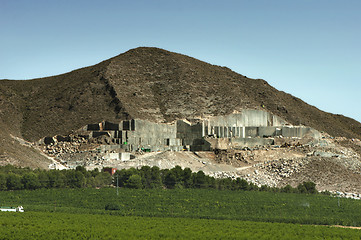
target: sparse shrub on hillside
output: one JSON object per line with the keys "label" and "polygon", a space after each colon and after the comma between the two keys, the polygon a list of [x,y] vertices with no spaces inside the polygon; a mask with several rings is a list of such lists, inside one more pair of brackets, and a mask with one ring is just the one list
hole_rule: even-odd
{"label": "sparse shrub on hillside", "polygon": [[307,191],[307,193],[311,193],[312,194],[317,193],[316,186],[317,185],[313,182],[309,181],[307,182],[303,182],[303,184],[305,187]]}
{"label": "sparse shrub on hillside", "polygon": [[286,193],[294,193],[298,192],[298,189],[296,189],[289,185],[284,186],[286,187],[281,188],[281,190],[279,191]]}
{"label": "sparse shrub on hillside", "polygon": [[236,179],[236,183],[237,185],[239,190],[247,190],[248,188],[248,182],[244,179],[238,178]]}
{"label": "sparse shrub on hillside", "polygon": [[306,182],[302,182],[304,183],[298,185],[297,190],[298,188],[299,193],[306,193],[313,194],[317,193],[316,186],[316,184],[310,181]]}
{"label": "sparse shrub on hillside", "polygon": [[321,194],[329,196],[332,196],[332,193],[330,191],[326,190],[319,193],[321,193]]}

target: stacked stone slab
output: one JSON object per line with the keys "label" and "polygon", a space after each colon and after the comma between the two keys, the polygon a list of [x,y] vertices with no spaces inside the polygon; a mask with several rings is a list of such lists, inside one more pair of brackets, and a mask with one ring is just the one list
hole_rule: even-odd
{"label": "stacked stone slab", "polygon": [[177,129],[175,124],[168,124],[156,123],[144,120],[131,120],[134,121],[134,131],[129,131],[128,140],[129,144],[133,144],[133,149],[148,149],[151,151],[163,151],[167,150],[180,151],[184,148],[181,139],[177,138]]}
{"label": "stacked stone slab", "polygon": [[204,138],[203,132],[204,130],[204,126],[203,122],[199,122],[195,124],[191,124],[190,122],[182,120],[178,120],[176,123],[177,133],[177,138],[181,139],[183,144],[186,150],[187,149],[193,151],[209,151],[210,149],[210,145]]}
{"label": "stacked stone slab", "polygon": [[[126,120],[122,121],[118,124],[112,123],[106,121],[98,124],[89,124],[86,130],[90,131],[90,137],[98,137],[104,135],[110,137],[113,144],[119,145],[119,147],[128,151],[144,150],[151,151],[164,151],[169,150],[180,151],[184,148],[181,139],[177,138],[176,125],[156,123],[144,120],[133,119],[131,120]],[[111,147],[112,150],[118,147]]]}
{"label": "stacked stone slab", "polygon": [[[274,141],[272,138],[277,137],[298,138],[302,138],[307,135],[313,138],[319,138],[321,133],[309,127],[301,126],[291,126],[284,120],[268,112],[260,110],[243,110],[241,113],[212,117],[202,122],[202,137],[211,137],[219,139],[231,139],[227,143],[233,146],[244,147],[250,147],[266,145],[272,145]],[[213,149],[216,146],[224,145],[223,141],[216,143],[211,140]]]}
{"label": "stacked stone slab", "polygon": [[[320,138],[320,133],[310,127],[298,126],[291,126],[284,120],[268,112],[260,110],[243,110],[241,113],[212,117],[205,119],[197,119],[194,124],[186,120],[178,120],[174,124],[156,123],[145,120],[136,119],[120,121],[120,123],[102,122],[98,124],[89,124],[87,128],[90,137],[108,136],[111,140],[111,142],[128,151],[144,150],[149,151],[164,151],[168,150],[179,151],[186,149],[193,151],[207,151],[212,149],[225,143],[222,139],[227,139],[227,144],[243,147],[263,145],[272,145],[274,137],[302,138],[308,136],[315,138]],[[220,142],[216,144],[214,140],[210,141],[210,138],[215,139],[219,139]],[[117,147],[111,147],[112,150]]]}

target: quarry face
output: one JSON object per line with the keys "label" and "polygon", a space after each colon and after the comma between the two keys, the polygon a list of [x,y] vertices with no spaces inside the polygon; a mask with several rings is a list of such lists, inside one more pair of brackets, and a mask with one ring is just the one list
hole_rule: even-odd
{"label": "quarry face", "polygon": [[[90,169],[107,167],[124,168],[147,166],[157,166],[161,168],[171,168],[178,165],[184,168],[189,167],[193,171],[203,170],[206,174],[219,178],[229,177],[234,178],[241,177],[260,186],[265,185],[279,187],[289,184],[295,186],[304,181],[314,181],[320,190],[354,192],[361,192],[360,181],[361,172],[360,155],[350,147],[344,147],[339,144],[340,141],[347,141],[352,144],[361,146],[358,139],[349,140],[341,138],[334,138],[306,126],[292,126],[284,120],[264,110],[244,110],[239,113],[198,119],[178,120],[172,123],[157,123],[145,120],[136,119],[113,122],[103,121],[99,123],[90,123],[72,134],[67,136],[46,137],[37,143],[44,153],[53,158],[54,162],[48,168],[74,168],[79,165]],[[347,178],[355,181],[341,181]],[[328,171],[325,173],[326,165]],[[336,185],[334,179],[338,180]]]}

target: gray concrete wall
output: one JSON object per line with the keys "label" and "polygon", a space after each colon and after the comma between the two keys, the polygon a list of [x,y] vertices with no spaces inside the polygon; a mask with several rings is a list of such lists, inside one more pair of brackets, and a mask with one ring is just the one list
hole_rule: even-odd
{"label": "gray concrete wall", "polygon": [[273,136],[277,134],[276,130],[276,126],[281,127],[285,125],[286,121],[268,112],[261,110],[243,110],[241,113],[212,117],[204,121],[202,125],[202,136],[210,136],[212,135],[218,138],[222,138],[237,137],[243,138],[247,137],[268,136]]}
{"label": "gray concrete wall", "polygon": [[240,113],[227,115],[225,116],[218,116],[212,117],[205,121],[207,126],[220,126],[237,127],[250,126],[254,127],[261,126],[284,126],[287,122],[280,118],[268,112],[261,110],[244,110]]}
{"label": "gray concrete wall", "polygon": [[198,139],[202,139],[202,134],[204,130],[202,124],[203,123],[194,124],[196,125],[191,125],[181,120],[178,120],[176,124],[176,138],[184,140],[183,141],[182,145],[192,145],[194,140]]}
{"label": "gray concrete wall", "polygon": [[275,115],[272,115],[272,120],[273,124],[269,126],[283,126],[288,124],[286,121],[279,117]]}
{"label": "gray concrete wall", "polygon": [[302,138],[306,136],[312,137],[317,139],[321,137],[321,135],[318,131],[314,129],[309,127],[299,126],[286,126],[282,128],[282,136],[287,137],[295,137]]}
{"label": "gray concrete wall", "polygon": [[176,125],[164,124],[156,123],[144,120],[135,119],[133,122],[134,126],[132,126],[132,121],[130,125],[130,129],[134,128],[134,131],[127,131],[128,135],[128,143],[133,146],[131,147],[135,150],[143,148],[147,149],[151,149],[151,151],[159,151],[172,150],[176,149],[181,150],[183,148],[181,139],[177,138],[177,132]]}
{"label": "gray concrete wall", "polygon": [[208,138],[204,139],[210,144],[212,150],[213,149],[224,149],[224,150],[229,148],[230,146],[230,139],[226,138]]}
{"label": "gray concrete wall", "polygon": [[273,137],[281,134],[281,128],[277,127],[272,127],[273,126],[269,127],[259,127],[258,130],[258,136],[261,137]]}
{"label": "gray concrete wall", "polygon": [[[204,137],[211,136],[217,138],[216,143],[211,143],[213,147],[219,146],[224,148],[228,144],[234,144],[242,146],[268,145],[272,140],[266,138],[279,136],[290,137],[297,137],[301,138],[305,136],[317,137],[321,134],[314,129],[301,126],[296,127],[290,126],[286,126],[284,120],[265,111],[259,110],[244,110],[240,113],[213,117],[192,125],[189,121],[178,120],[175,124],[156,123],[144,120],[127,120],[117,123],[104,122],[101,124],[89,124],[87,129],[101,129],[92,131],[92,137],[107,135],[111,136],[113,144],[119,144],[124,149],[131,150],[135,150],[143,148],[154,151],[173,150],[182,150],[184,146],[188,146],[192,151],[209,150],[212,146],[209,142],[204,141]],[[230,139],[228,142],[220,139]]]}
{"label": "gray concrete wall", "polygon": [[301,126],[274,126],[256,127],[252,126],[242,127],[235,127],[215,126],[211,126],[212,136],[215,136],[217,138],[232,138],[236,137],[243,138],[250,138],[248,137],[254,138],[259,137],[263,138],[279,136],[290,137],[297,137],[301,138],[307,135],[311,137],[318,138],[320,137],[320,133],[312,128]]}
{"label": "gray concrete wall", "polygon": [[245,127],[245,137],[249,137],[254,138],[259,136],[258,129],[260,128],[256,127]]}

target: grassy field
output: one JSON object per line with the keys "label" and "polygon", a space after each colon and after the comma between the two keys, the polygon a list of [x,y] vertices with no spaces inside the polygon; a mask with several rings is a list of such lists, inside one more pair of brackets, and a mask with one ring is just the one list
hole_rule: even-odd
{"label": "grassy field", "polygon": [[[0,191],[0,206],[24,206],[26,213],[0,213],[0,239],[49,239],[49,235],[53,239],[112,239],[120,237],[124,239],[139,238],[156,239],[160,238],[179,239],[226,239],[334,239],[361,239],[361,230],[347,229],[312,225],[340,225],[361,226],[361,200],[339,199],[330,196],[246,191],[224,191],[204,189],[152,190],[120,189],[117,196],[115,187],[101,189],[42,189],[31,191]],[[109,207],[116,210],[104,210]]]}
{"label": "grassy field", "polygon": [[255,222],[235,220],[222,220],[206,219],[143,217],[83,214],[57,213],[32,212],[22,214],[10,213],[4,213],[0,214],[1,235],[0,239],[115,239],[361,239],[361,231],[350,229],[346,229],[333,227],[278,223],[271,223]]}
{"label": "grassy field", "polygon": [[[197,189],[163,190],[149,190],[119,189],[119,195],[116,195],[116,188],[104,188],[102,189],[42,189],[31,191],[7,191],[0,192],[0,205],[11,206],[23,205],[26,211],[78,213],[109,214],[127,216],[172,217],[241,220],[272,222],[278,222],[327,225],[338,225],[361,226],[361,200],[339,199],[323,195],[312,195],[246,191],[226,191]],[[115,211],[105,211],[105,205],[115,205],[120,209]]]}

